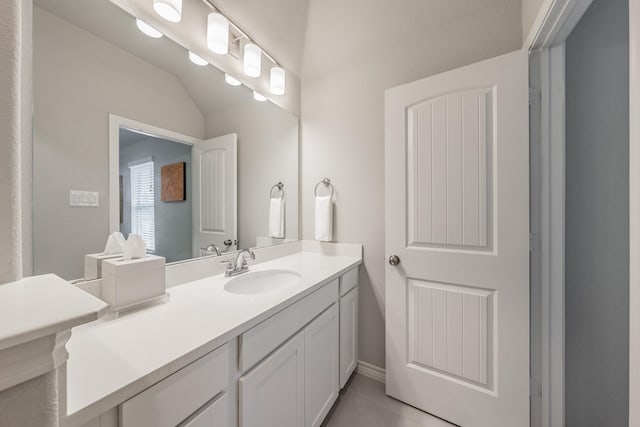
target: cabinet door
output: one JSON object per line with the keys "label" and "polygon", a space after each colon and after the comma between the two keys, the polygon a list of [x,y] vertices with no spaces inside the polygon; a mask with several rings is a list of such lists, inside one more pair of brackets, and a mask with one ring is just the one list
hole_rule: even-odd
{"label": "cabinet door", "polygon": [[239,389],[240,395],[239,401],[240,427],[301,427],[304,422],[304,351],[305,340],[303,330],[292,338],[239,380],[240,385]]}
{"label": "cabinet door", "polygon": [[335,303],[305,328],[305,427],[313,427],[320,426],[337,398],[339,391],[339,311]]}
{"label": "cabinet door", "polygon": [[228,400],[227,395],[225,392],[224,394],[208,404],[205,408],[202,409],[188,420],[178,426],[180,427],[229,427],[229,419]]}
{"label": "cabinet door", "polygon": [[187,366],[123,403],[120,407],[121,427],[173,427],[195,413],[229,385],[232,358],[229,345],[225,344],[221,347]]}
{"label": "cabinet door", "polygon": [[357,366],[358,354],[358,287],[356,286],[340,299],[340,388],[342,389]]}

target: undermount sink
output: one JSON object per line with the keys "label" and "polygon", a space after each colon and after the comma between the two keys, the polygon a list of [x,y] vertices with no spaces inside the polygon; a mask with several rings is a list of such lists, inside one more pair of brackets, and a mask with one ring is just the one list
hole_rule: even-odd
{"label": "undermount sink", "polygon": [[238,294],[252,295],[271,292],[294,286],[301,283],[301,276],[297,272],[289,270],[264,270],[245,273],[230,280],[225,284],[224,289],[228,292]]}

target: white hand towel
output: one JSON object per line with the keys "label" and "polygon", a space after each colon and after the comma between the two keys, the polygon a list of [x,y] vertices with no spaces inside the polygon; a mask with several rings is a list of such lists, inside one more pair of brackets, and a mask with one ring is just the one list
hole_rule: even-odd
{"label": "white hand towel", "polygon": [[315,223],[315,238],[316,240],[328,242],[332,240],[332,196],[316,196]]}
{"label": "white hand towel", "polygon": [[124,246],[123,260],[129,260],[143,258],[146,256],[146,245],[144,241],[140,235],[135,234],[131,233],[128,237]]}
{"label": "white hand towel", "polygon": [[270,198],[269,221],[269,237],[276,238],[284,238],[285,230],[285,225],[284,221],[285,213],[285,202],[284,197],[280,198]]}

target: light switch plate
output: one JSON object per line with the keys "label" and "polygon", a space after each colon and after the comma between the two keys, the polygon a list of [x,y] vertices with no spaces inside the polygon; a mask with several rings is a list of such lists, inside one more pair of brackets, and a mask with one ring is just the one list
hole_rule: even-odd
{"label": "light switch plate", "polygon": [[70,190],[69,195],[69,206],[76,207],[99,207],[99,193],[97,192],[86,191]]}

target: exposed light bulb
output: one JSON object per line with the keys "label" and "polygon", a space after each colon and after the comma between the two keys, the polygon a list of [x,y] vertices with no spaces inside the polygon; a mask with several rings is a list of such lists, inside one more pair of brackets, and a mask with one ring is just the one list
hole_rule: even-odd
{"label": "exposed light bulb", "polygon": [[151,26],[145,22],[139,19],[136,19],[136,24],[139,30],[145,34],[146,35],[153,38],[160,38],[164,35],[162,33]]}
{"label": "exposed light bulb", "polygon": [[211,13],[208,15],[207,28],[207,44],[210,50],[217,54],[224,54],[228,53],[229,47],[229,22],[224,16],[218,13]]}
{"label": "exposed light bulb", "polygon": [[154,10],[162,17],[168,21],[176,23],[176,22],[180,22],[181,18],[182,6],[182,0],[154,0],[153,3]]}
{"label": "exposed light bulb", "polygon": [[244,73],[248,76],[252,77],[256,77],[260,76],[261,70],[261,57],[262,53],[260,47],[255,44],[251,43],[247,43],[244,48],[244,54],[243,65]]}
{"label": "exposed light bulb", "polygon": [[255,91],[254,90],[253,95],[254,100],[261,102],[263,102],[267,100],[267,98],[259,93]]}
{"label": "exposed light bulb", "polygon": [[233,86],[240,86],[242,83],[238,80],[232,76],[226,73],[225,74],[225,82],[230,85]]}
{"label": "exposed light bulb", "polygon": [[285,71],[282,67],[271,67],[270,74],[270,89],[272,94],[277,95],[284,95],[285,91]]}
{"label": "exposed light bulb", "polygon": [[207,61],[201,57],[189,50],[188,55],[189,59],[195,64],[200,66],[204,66],[208,65],[208,61]]}

